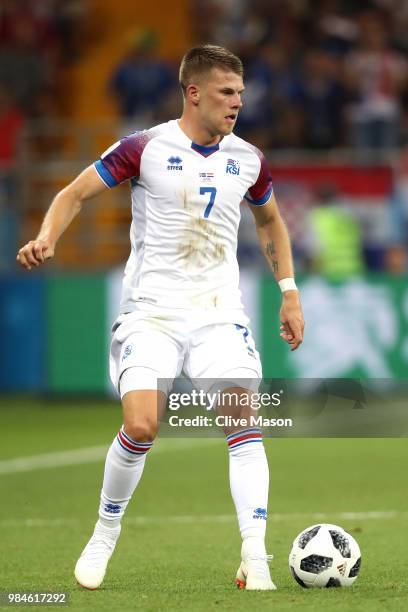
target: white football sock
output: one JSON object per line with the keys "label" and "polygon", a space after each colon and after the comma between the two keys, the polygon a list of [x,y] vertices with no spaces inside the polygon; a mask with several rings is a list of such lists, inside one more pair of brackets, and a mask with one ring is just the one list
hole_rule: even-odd
{"label": "white football sock", "polygon": [[241,535],[243,539],[250,537],[259,539],[263,542],[265,537],[269,482],[269,469],[263,444],[261,430],[257,428],[250,428],[227,436],[229,451],[229,471],[231,492],[235,504]]}
{"label": "white football sock", "polygon": [[142,475],[146,457],[146,453],[150,450],[153,442],[139,442],[129,437],[122,427],[109,449],[106,457],[104,477],[100,500],[99,515],[101,524],[107,527],[115,528],[119,525],[131,497],[139,482]]}

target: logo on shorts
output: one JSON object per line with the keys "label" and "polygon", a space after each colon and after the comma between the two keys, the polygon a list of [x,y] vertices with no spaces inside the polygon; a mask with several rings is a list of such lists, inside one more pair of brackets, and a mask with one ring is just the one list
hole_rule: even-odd
{"label": "logo on shorts", "polygon": [[240,173],[240,164],[238,160],[230,159],[228,159],[227,162],[226,169],[226,173],[228,174],[239,175]]}
{"label": "logo on shorts", "polygon": [[132,352],[132,345],[130,344],[126,346],[123,353],[122,360],[123,362]]}
{"label": "logo on shorts", "polygon": [[256,508],[254,511],[253,519],[261,519],[266,520],[267,518],[267,512],[266,508]]}
{"label": "logo on shorts", "polygon": [[167,170],[182,170],[182,159],[178,156],[170,156],[167,161],[169,165],[167,166]]}

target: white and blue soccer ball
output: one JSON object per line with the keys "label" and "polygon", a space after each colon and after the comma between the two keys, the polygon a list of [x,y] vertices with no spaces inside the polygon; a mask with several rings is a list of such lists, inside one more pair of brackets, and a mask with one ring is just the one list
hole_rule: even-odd
{"label": "white and blue soccer ball", "polygon": [[330,524],[318,524],[307,528],[295,538],[289,557],[289,566],[295,580],[304,588],[319,587],[334,587],[351,586],[358,576],[361,564],[361,555],[359,546],[355,539],[341,527]]}

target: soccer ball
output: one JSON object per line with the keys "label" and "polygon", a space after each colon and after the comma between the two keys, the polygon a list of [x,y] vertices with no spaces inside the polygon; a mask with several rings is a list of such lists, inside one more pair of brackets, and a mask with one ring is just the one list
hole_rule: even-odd
{"label": "soccer ball", "polygon": [[289,557],[289,566],[296,581],[304,588],[319,587],[332,587],[351,586],[359,573],[361,562],[361,555],[359,547],[355,539],[341,527],[329,524],[319,524],[307,528],[295,538]]}

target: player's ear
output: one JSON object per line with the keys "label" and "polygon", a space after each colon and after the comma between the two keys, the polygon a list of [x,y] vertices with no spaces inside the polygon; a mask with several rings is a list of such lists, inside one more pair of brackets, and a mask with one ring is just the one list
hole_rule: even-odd
{"label": "player's ear", "polygon": [[200,89],[198,85],[194,84],[189,84],[186,89],[186,98],[191,101],[194,105],[198,105],[200,97]]}

